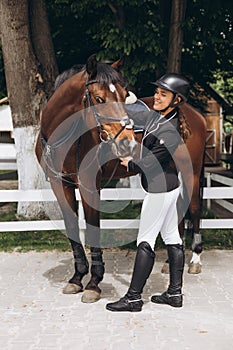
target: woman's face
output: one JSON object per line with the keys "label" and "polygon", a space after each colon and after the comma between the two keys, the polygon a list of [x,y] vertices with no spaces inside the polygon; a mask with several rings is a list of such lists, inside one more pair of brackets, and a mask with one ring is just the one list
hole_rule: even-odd
{"label": "woman's face", "polygon": [[[154,96],[154,102],[153,109],[158,110],[156,111],[161,111],[167,107],[171,102],[174,96],[174,94],[173,93],[169,91],[158,87],[159,88],[156,88]],[[174,108],[169,108],[166,112],[166,114],[173,109]]]}

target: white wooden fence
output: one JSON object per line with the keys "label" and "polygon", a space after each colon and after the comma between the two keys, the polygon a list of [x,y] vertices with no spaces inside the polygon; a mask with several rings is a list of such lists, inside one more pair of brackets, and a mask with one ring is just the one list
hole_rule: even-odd
{"label": "white wooden fence", "polygon": [[16,153],[15,144],[11,143],[0,143],[0,170],[17,170]]}
{"label": "white wooden fence", "polygon": [[[231,178],[217,174],[208,172],[205,173],[205,177],[207,180],[207,187],[210,188],[212,184],[212,181],[223,184],[223,185],[228,186],[232,188],[233,186],[233,178]],[[229,201],[224,200],[226,199],[217,199],[217,197],[214,201],[219,205],[224,208],[228,210],[229,212],[233,213],[233,204]],[[211,199],[208,198],[207,201],[207,208],[210,209],[211,209]]]}
{"label": "white wooden fence", "polygon": [[[0,232],[21,231],[55,230],[65,229],[63,220],[41,220],[39,221],[22,221],[0,222]],[[28,201],[32,202],[41,201],[57,201],[52,191],[53,190],[0,190],[0,202],[23,202]],[[111,188],[101,190],[101,200],[142,200],[145,194],[143,190],[139,189],[122,188],[110,189]],[[101,220],[101,229],[137,229],[139,224],[139,219],[108,219],[106,220]],[[203,194],[204,199],[218,199],[233,199],[233,187],[205,187]],[[233,229],[233,218],[231,219],[201,219],[201,228],[206,229],[210,229],[224,228]],[[85,229],[85,222],[82,211],[80,211],[79,224],[81,229]],[[76,197],[79,202],[80,210],[81,208],[81,204],[79,192],[76,189]]]}

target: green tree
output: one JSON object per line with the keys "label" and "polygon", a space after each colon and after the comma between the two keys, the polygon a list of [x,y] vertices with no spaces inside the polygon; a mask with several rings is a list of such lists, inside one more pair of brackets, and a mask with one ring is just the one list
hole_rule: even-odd
{"label": "green tree", "polygon": [[[17,161],[19,180],[19,188],[24,189],[35,188],[40,185],[43,179],[35,155],[34,148],[35,140],[37,136],[41,109],[44,105],[54,82],[55,77],[57,73],[56,63],[48,24],[44,0],[21,0],[20,2],[16,0],[0,0],[0,29],[7,89],[13,120],[15,144],[16,145]],[[24,216],[38,216],[39,206],[34,206],[34,212],[32,209],[33,205],[30,205],[30,210],[28,210],[29,204],[21,202],[18,208],[18,213]]]}
{"label": "green tree", "polygon": [[[87,57],[93,53],[97,53],[100,59],[114,60],[124,54],[126,58],[125,73],[129,80],[130,86],[140,95],[146,95],[153,92],[153,88],[149,83],[167,70],[178,70],[168,65],[175,62],[174,57],[178,57],[182,44],[176,45],[176,39],[173,46],[169,44],[169,35],[175,37],[171,23],[172,5],[179,4],[181,11],[176,10],[174,14],[180,15],[176,29],[183,30],[183,43],[179,70],[193,79],[202,83],[214,83],[219,75],[224,82],[223,92],[226,96],[230,96],[231,84],[229,79],[232,75],[232,0],[223,1],[217,0],[191,0],[187,2],[185,11],[185,1],[177,0],[120,0],[113,2],[104,0],[92,1],[84,0],[80,1],[70,0],[46,0],[57,62],[60,72],[78,63],[85,63]],[[178,54],[171,47],[179,47]]]}
{"label": "green tree", "polygon": [[98,58],[111,61],[123,55],[126,55],[125,74],[129,79],[129,83],[138,93],[143,85],[150,88],[149,82],[152,77],[151,72],[163,72],[166,66],[162,67],[161,62],[165,62],[161,58],[162,50],[161,50],[163,39],[161,28],[161,21],[159,11],[159,0],[141,0],[137,1],[133,0],[125,0],[113,2],[103,1],[89,1],[85,0],[78,2],[71,0],[47,0],[54,44],[58,61],[59,70],[63,70],[77,63],[85,63],[87,56],[94,53],[98,53]]}
{"label": "green tree", "polygon": [[[128,78],[130,84],[139,95],[145,95],[153,93],[153,88],[149,83],[167,70],[179,70],[192,79],[201,83],[213,83],[216,78],[215,73],[219,72],[225,81],[224,90],[228,97],[231,86],[229,79],[232,73],[232,1],[228,0],[223,2],[219,0],[188,0],[185,8],[186,1],[176,0],[119,0],[114,2],[101,0],[91,2],[87,0],[78,1],[70,0],[47,0],[50,21],[52,26],[53,40],[60,70],[65,69],[76,63],[83,63],[88,55],[96,52],[101,59],[113,60],[124,54],[126,58],[125,74]],[[172,7],[177,9],[173,14],[177,19],[177,24],[175,28],[181,31],[180,35],[181,41],[177,44],[177,40],[173,41],[174,45],[169,45],[169,36],[176,38],[172,24]],[[177,59],[180,65],[178,69],[171,65],[175,63],[175,59],[182,49],[181,57]],[[178,53],[174,53],[174,48],[179,47]]]}
{"label": "green tree", "polygon": [[229,97],[230,90],[232,90],[232,84],[229,78],[233,76],[233,60],[232,56],[233,46],[233,4],[231,0],[219,1],[221,0],[194,0],[188,2],[184,35],[184,42],[182,67],[184,71],[192,75],[195,79],[201,83],[215,83],[217,79],[221,76],[225,83],[224,90],[225,97]]}
{"label": "green tree", "polygon": [[[192,0],[188,1],[174,0],[118,0],[113,2],[104,0],[92,1],[84,0],[80,1],[72,0],[45,0],[47,5],[48,13],[59,71],[66,69],[77,63],[85,63],[87,57],[93,53],[97,53],[99,58],[107,60],[114,60],[124,54],[126,56],[125,75],[129,81],[130,87],[134,89],[139,96],[148,95],[153,92],[153,88],[149,82],[155,79],[167,70],[177,70],[186,75],[192,80],[202,83],[213,84],[220,75],[224,83],[222,89],[225,96],[230,97],[231,90],[232,62],[232,0],[221,1],[217,0]],[[180,31],[179,36],[180,40],[178,45],[171,16],[176,16],[177,25],[175,29]],[[176,61],[180,63],[178,68],[172,66]],[[172,42],[171,37],[175,38],[172,46]],[[172,13],[172,8],[177,9]],[[179,52],[174,52],[177,47]]]}

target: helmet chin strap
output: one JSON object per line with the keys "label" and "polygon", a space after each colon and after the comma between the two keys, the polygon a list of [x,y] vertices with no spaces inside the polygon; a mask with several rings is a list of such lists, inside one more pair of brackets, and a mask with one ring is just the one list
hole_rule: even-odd
{"label": "helmet chin strap", "polygon": [[167,107],[161,110],[158,111],[161,113],[165,112],[170,108],[176,108],[176,107],[184,102],[185,101],[181,100],[176,103],[174,102],[178,99],[179,95],[178,94],[174,94],[174,95],[171,101]]}

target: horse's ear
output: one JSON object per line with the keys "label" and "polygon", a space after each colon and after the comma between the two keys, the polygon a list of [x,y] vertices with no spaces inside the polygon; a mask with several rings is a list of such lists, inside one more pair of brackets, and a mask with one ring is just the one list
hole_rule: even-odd
{"label": "horse's ear", "polygon": [[121,71],[124,65],[125,61],[125,56],[123,55],[118,61],[114,62],[111,66],[119,72]]}
{"label": "horse's ear", "polygon": [[97,65],[96,54],[91,55],[87,60],[86,67],[86,69],[87,73],[91,76],[89,77],[94,77],[96,75],[97,71]]}

